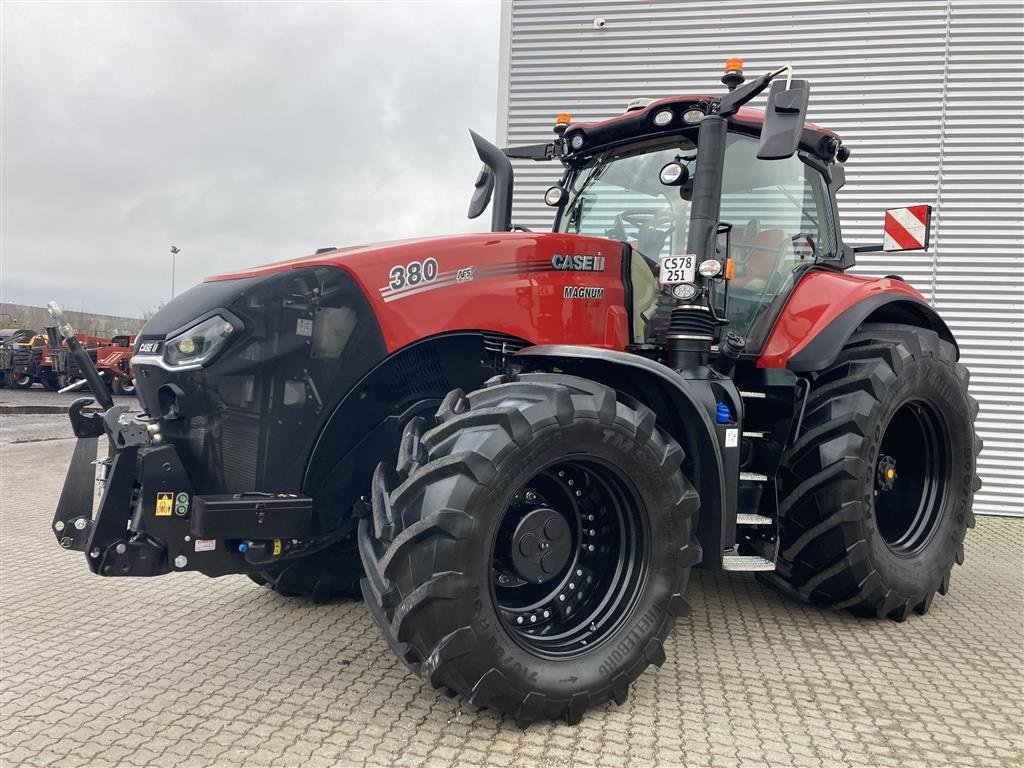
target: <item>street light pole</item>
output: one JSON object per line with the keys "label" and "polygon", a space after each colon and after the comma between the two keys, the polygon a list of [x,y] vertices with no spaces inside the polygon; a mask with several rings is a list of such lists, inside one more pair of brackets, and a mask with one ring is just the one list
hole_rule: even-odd
{"label": "street light pole", "polygon": [[169,249],[172,257],[171,293],[171,298],[173,299],[175,295],[175,256],[181,251],[176,245],[171,245]]}

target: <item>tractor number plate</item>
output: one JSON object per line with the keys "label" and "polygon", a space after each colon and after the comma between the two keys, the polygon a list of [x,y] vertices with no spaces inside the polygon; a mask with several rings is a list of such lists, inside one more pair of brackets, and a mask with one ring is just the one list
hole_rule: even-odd
{"label": "tractor number plate", "polygon": [[669,255],[660,257],[659,281],[661,285],[674,285],[682,283],[693,283],[695,279],[696,265],[696,254],[686,254],[684,255]]}

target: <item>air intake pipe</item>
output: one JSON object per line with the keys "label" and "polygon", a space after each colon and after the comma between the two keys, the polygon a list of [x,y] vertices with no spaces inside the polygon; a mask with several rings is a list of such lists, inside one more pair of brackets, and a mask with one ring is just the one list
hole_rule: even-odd
{"label": "air intake pipe", "polygon": [[471,136],[480,159],[489,168],[494,180],[491,227],[492,232],[511,231],[512,203],[514,172],[510,160],[499,148],[471,130]]}
{"label": "air intake pipe", "polygon": [[[699,265],[704,261],[715,256],[716,236],[720,214],[720,204],[727,132],[727,119],[716,115],[708,115],[701,123],[699,131],[697,164],[694,180],[687,248],[687,252],[695,254],[699,285],[704,281],[699,276]],[[706,293],[702,289],[693,298],[676,300],[672,313],[666,338],[669,366],[677,370],[696,368],[707,364],[717,328],[715,320],[707,305]]]}

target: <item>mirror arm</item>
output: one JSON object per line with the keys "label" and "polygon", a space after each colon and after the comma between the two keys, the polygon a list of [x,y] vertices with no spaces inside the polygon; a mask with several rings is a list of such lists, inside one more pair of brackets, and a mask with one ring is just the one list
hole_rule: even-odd
{"label": "mirror arm", "polygon": [[765,90],[774,78],[787,71],[792,71],[788,65],[777,70],[764,74],[729,93],[720,99],[718,114],[724,118],[734,114],[743,106]]}

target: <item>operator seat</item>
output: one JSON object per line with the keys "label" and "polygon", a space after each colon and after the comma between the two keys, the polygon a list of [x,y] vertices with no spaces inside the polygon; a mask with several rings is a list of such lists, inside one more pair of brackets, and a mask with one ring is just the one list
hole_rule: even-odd
{"label": "operator seat", "polygon": [[733,287],[753,292],[763,291],[770,281],[779,259],[779,252],[790,239],[784,230],[775,228],[756,231],[748,236],[745,232],[738,238],[735,246],[736,274],[732,281]]}
{"label": "operator seat", "polygon": [[648,324],[656,309],[659,292],[659,285],[651,264],[636,247],[631,249],[630,278],[632,287],[633,319],[632,338],[640,342],[644,341]]}

